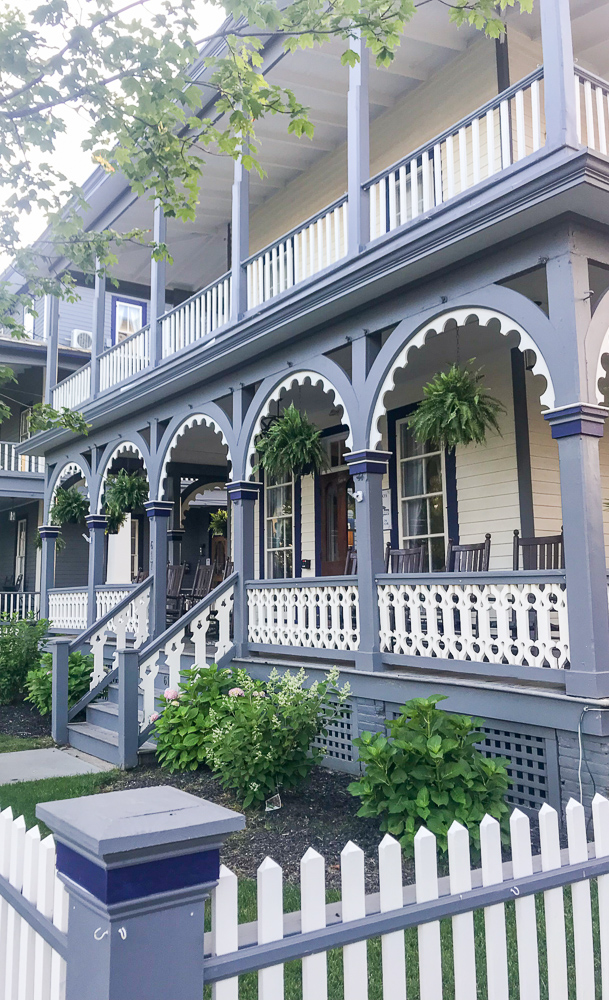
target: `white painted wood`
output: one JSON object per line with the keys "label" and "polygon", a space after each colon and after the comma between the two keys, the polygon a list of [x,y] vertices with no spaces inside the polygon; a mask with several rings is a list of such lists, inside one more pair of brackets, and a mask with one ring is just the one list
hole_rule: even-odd
{"label": "white painted wood", "polygon": [[406,165],[402,164],[399,169],[399,186],[400,222],[401,225],[408,221],[408,202]]}
{"label": "white painted wood", "polygon": [[517,159],[521,160],[527,155],[525,129],[524,94],[523,90],[518,90],[515,96],[516,124],[517,152]]}
{"label": "white painted wood", "polygon": [[[563,889],[557,888],[544,892],[544,902],[548,982],[548,1000],[568,1000],[567,957]],[[557,812],[545,803],[539,812],[539,824],[542,864],[543,871],[553,870],[561,867],[559,824]]]}
{"label": "white painted wood", "polygon": [[[609,874],[598,877],[598,901],[602,996],[602,1000],[609,1000]],[[592,810],[594,834],[595,854],[597,858],[609,856],[609,800],[596,792],[592,804]]]}
{"label": "white painted wood", "polygon": [[[225,866],[221,864],[218,883],[212,893],[212,919],[213,953],[218,956],[238,951],[238,881],[236,875]],[[238,977],[212,984],[212,1000],[238,1000],[239,984]]]}
{"label": "white painted wood", "polygon": [[511,164],[511,137],[509,107],[509,102],[504,99],[499,106],[501,144],[501,152],[502,168],[505,169]]}
{"label": "white painted wood", "polygon": [[446,154],[446,177],[447,199],[451,199],[455,194],[455,167],[454,148],[453,135],[447,137],[445,144]]}
{"label": "white painted wood", "polygon": [[[443,995],[442,984],[442,965],[439,920],[418,926],[419,968],[420,1000],[441,1000]],[[418,903],[424,902],[438,898],[436,838],[429,830],[421,826],[414,839],[415,874],[416,884],[416,899]]]}
{"label": "white painted wood", "polygon": [[539,81],[534,81],[531,85],[530,91],[531,95],[532,132],[533,151],[537,151],[541,146],[541,119]]}
{"label": "white painted wood", "polygon": [[[53,911],[53,922],[60,931],[67,934],[69,911],[69,898],[66,888],[56,874],[55,878]],[[50,1000],[65,1000],[66,978],[66,962],[53,950],[51,962]]]}
{"label": "white painted wood", "polygon": [[495,110],[491,109],[485,114],[486,126],[487,158],[487,176],[492,176],[495,172]]}
{"label": "white painted wood", "polygon": [[591,148],[596,148],[595,130],[593,109],[592,96],[592,87],[590,81],[584,80],[584,98],[587,146]]}
{"label": "white painted wood", "polygon": [[[488,1000],[509,1000],[509,994],[505,908],[503,903],[484,908],[485,932],[486,966],[488,990]],[[484,886],[499,884],[503,881],[503,874],[501,844],[501,830],[498,821],[487,815],[480,824],[480,837],[482,878]]]}
{"label": "white painted wood", "polygon": [[409,166],[411,185],[411,215],[412,219],[416,218],[419,214],[419,194],[418,171],[418,163],[417,159],[412,159]]}
{"label": "white painted wood", "polygon": [[393,172],[388,175],[387,181],[388,185],[389,209],[389,230],[395,229],[397,225],[396,184],[396,176]]}
{"label": "white painted wood", "polygon": [[54,408],[60,410],[64,407],[73,410],[90,397],[91,373],[90,362],[56,385],[52,391],[52,404]]}
{"label": "white painted wood", "polygon": [[[380,907],[381,912],[401,909],[403,905],[401,845],[387,833],[378,847],[379,859],[379,873]],[[383,935],[381,939],[383,1000],[406,1000],[406,972],[404,931],[397,931],[390,934]]]}
{"label": "white painted wood", "polygon": [[[341,874],[342,918],[344,922],[365,917],[365,909],[364,852],[356,845],[350,841],[341,852]],[[367,946],[365,941],[345,946],[343,950],[344,994],[346,1000],[368,1000]]]}
{"label": "white painted wood", "polygon": [[[474,926],[473,913],[467,913],[452,918],[453,951],[455,986],[455,1000],[469,1000],[476,995],[476,972]],[[448,831],[448,847],[450,890],[452,895],[458,895],[472,890],[470,858],[469,831],[455,820]]]}
{"label": "white painted wood", "polygon": [[[573,884],[571,888],[572,898],[574,945],[575,959],[576,993],[577,1000],[594,997],[595,991],[594,961],[590,885],[589,881],[581,881]],[[583,805],[571,798],[565,810],[566,816],[569,859],[570,865],[588,860],[585,811]]]}
{"label": "white painted wood", "polygon": [[[312,848],[309,848],[301,860],[300,867],[301,902],[301,925],[303,933],[326,927],[325,864],[324,858]],[[328,1000],[327,970],[327,953],[320,953],[302,959],[302,1000]]]}
{"label": "white painted wood", "polygon": [[596,106],[598,129],[599,136],[598,141],[598,148],[601,153],[607,156],[607,140],[605,118],[605,96],[602,88],[598,85],[595,89]]}
{"label": "white painted wood", "polygon": [[249,614],[248,633],[251,642],[319,648],[356,650],[359,646],[359,611],[357,581],[347,585],[330,586],[292,587],[288,585],[269,588],[247,588]]}
{"label": "white painted wood", "polygon": [[[10,807],[0,813],[0,876],[8,880],[10,873],[10,864],[12,837],[13,814]],[[5,980],[7,961],[8,916],[9,911],[8,902],[0,896],[0,1000],[5,1000]]]}
{"label": "white painted wood", "polygon": [[480,152],[480,121],[477,117],[473,119],[471,127],[472,157],[473,175],[473,184],[475,185],[479,182],[481,178],[480,161],[481,157]]}
{"label": "white painted wood", "polygon": [[[258,869],[257,874],[258,942],[265,943],[282,939],[283,935],[283,900],[282,869],[271,859],[267,857]],[[258,1000],[284,1000],[284,965],[278,965],[258,971]]]}
{"label": "white painted wood", "polygon": [[433,152],[434,188],[435,196],[435,204],[438,205],[442,204],[443,200],[443,185],[442,162],[441,148],[440,144],[435,144]]}
{"label": "white painted wood", "polygon": [[431,167],[430,154],[428,150],[425,150],[422,155],[422,182],[423,204],[423,211],[427,213],[433,206]]}
{"label": "white painted wood", "polygon": [[[36,903],[38,910],[49,919],[53,917],[55,882],[56,875],[55,866],[55,846],[53,836],[48,836],[39,844],[38,861],[38,877]],[[34,977],[34,1000],[50,1000],[51,984],[52,950],[40,935],[36,935],[35,942]]]}
{"label": "white painted wood", "polygon": [[[520,1000],[539,1000],[540,992],[535,899],[532,895],[525,898],[516,898],[515,905],[517,939]],[[529,818],[517,808],[510,817],[510,831],[512,855],[513,877],[517,879],[531,875],[533,870]]]}
{"label": "white painted wood", "polygon": [[[18,1000],[33,1000],[34,989],[35,949],[36,933],[26,920],[21,920],[19,947]],[[26,833],[24,847],[23,886],[22,891],[23,897],[33,904],[37,904],[37,895],[39,867],[39,851],[41,838],[38,826],[34,826]]]}
{"label": "white painted wood", "polygon": [[465,126],[458,131],[459,157],[459,189],[461,193],[469,187],[468,176],[467,140],[467,132]]}
{"label": "white painted wood", "polygon": [[575,91],[576,119],[576,132],[580,145],[582,142],[582,129],[581,106],[581,83],[580,79],[576,74],[574,79]]}
{"label": "white painted wood", "polygon": [[[18,1000],[18,983],[21,925],[22,921],[13,908],[9,907],[7,924],[6,967],[4,971],[5,980],[5,1000]],[[9,881],[13,887],[21,891],[23,886],[25,839],[26,832],[25,821],[22,816],[12,822],[11,834]],[[0,969],[0,977],[4,970]]]}

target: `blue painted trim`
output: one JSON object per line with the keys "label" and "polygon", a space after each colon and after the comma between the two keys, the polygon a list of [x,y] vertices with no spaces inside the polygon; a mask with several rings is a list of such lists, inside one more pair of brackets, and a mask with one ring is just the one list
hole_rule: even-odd
{"label": "blue painted trim", "polygon": [[107,868],[97,864],[58,841],[57,846],[57,870],[106,905],[116,904],[217,881],[219,874],[219,848],[191,854],[187,854],[116,868]]}
{"label": "blue painted trim", "polygon": [[169,517],[173,510],[174,505],[173,501],[160,501],[148,501],[143,504],[148,518],[157,517]]}
{"label": "blue painted trim", "polygon": [[136,305],[142,307],[142,319],[141,328],[145,327],[147,323],[148,309],[148,303],[147,301],[120,295],[113,295],[111,302],[111,343],[114,347],[116,343],[116,315],[118,303],[123,303]]}
{"label": "blue painted trim", "polygon": [[293,530],[294,534],[293,541],[293,566],[294,576],[299,579],[302,575],[302,503],[301,486],[302,480],[300,476],[294,479],[294,513]]}
{"label": "blue painted trim", "polygon": [[234,481],[226,484],[227,493],[232,501],[239,500],[249,500],[254,502],[258,499],[260,492],[260,484],[249,481]]}
{"label": "blue painted trim", "polygon": [[366,474],[370,473],[383,475],[387,470],[387,466],[391,456],[389,452],[385,452],[372,450],[359,450],[361,451],[352,452],[345,455],[345,462],[351,475]]}
{"label": "blue painted trim", "polygon": [[39,527],[39,533],[42,538],[58,539],[57,538],[61,532],[61,527],[53,525],[43,525]]}
{"label": "blue painted trim", "polygon": [[604,422],[609,414],[609,409],[596,405],[579,402],[559,408],[544,413],[544,419],[550,423],[551,427],[552,438],[557,439],[579,435],[595,437],[602,437],[604,432]]}
{"label": "blue painted trim", "polygon": [[563,423],[553,424],[551,427],[551,435],[553,439],[558,439],[566,437],[581,435],[602,438],[604,431],[602,424],[580,417]]}
{"label": "blue painted trim", "polygon": [[108,523],[108,519],[106,515],[100,514],[90,514],[85,517],[85,521],[89,530],[102,529],[106,530]]}

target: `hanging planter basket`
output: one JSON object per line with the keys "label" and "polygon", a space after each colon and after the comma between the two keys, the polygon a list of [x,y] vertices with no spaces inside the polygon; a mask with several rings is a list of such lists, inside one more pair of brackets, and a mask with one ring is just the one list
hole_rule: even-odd
{"label": "hanging planter basket", "polygon": [[56,490],[54,501],[49,513],[50,523],[54,525],[61,525],[66,523],[77,524],[82,523],[89,512],[90,503],[88,499],[76,485],[65,488],[61,487]]}
{"label": "hanging planter basket", "polygon": [[321,472],[327,465],[326,455],[321,441],[321,433],[306,415],[291,405],[278,416],[259,439],[256,446],[260,458],[258,467],[263,469],[268,477],[277,481],[284,481],[291,478]]}
{"label": "hanging planter basket", "polygon": [[209,524],[211,531],[213,537],[227,537],[227,511],[224,509],[220,509],[210,514]]}
{"label": "hanging planter basket", "polygon": [[114,535],[124,523],[127,515],[139,509],[148,498],[149,492],[148,482],[139,472],[129,473],[122,469],[118,474],[108,476],[104,496],[104,507],[108,522],[107,532]]}
{"label": "hanging planter basket", "polygon": [[437,373],[423,389],[423,400],[409,419],[408,424],[414,436],[420,443],[429,442],[436,448],[455,449],[457,445],[481,444],[485,442],[487,433],[491,431],[501,434],[497,416],[505,412],[504,404],[484,390],[482,369],[474,369],[453,364],[448,371]]}

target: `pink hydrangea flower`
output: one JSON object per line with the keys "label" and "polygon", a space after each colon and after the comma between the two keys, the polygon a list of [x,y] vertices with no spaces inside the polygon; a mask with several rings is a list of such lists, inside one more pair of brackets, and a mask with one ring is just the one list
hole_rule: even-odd
{"label": "pink hydrangea flower", "polygon": [[151,724],[157,721],[160,717],[160,713],[156,712],[153,712],[150,717],[150,722]]}
{"label": "pink hydrangea flower", "polygon": [[171,703],[171,705],[178,707],[180,703],[179,700],[173,700]]}
{"label": "pink hydrangea flower", "polygon": [[230,697],[236,697],[245,696],[244,690],[238,687],[234,687],[227,692]]}
{"label": "pink hydrangea flower", "polygon": [[171,688],[167,688],[164,692],[164,697],[166,701],[174,701],[179,698],[179,694],[176,690]]}

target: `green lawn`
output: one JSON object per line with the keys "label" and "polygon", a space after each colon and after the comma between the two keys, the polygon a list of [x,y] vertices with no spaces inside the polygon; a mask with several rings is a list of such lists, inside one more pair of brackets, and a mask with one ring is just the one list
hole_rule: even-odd
{"label": "green lawn", "polygon": [[[11,807],[15,818],[23,814],[28,828],[36,823],[35,808],[38,803],[93,794],[112,784],[122,773],[116,770],[75,776],[43,779],[38,781],[23,782],[0,785],[0,809]],[[43,823],[38,823],[44,836],[49,832]]]}
{"label": "green lawn", "polygon": [[0,734],[0,753],[4,753],[45,748],[53,746],[53,741],[51,737],[19,737]]}

